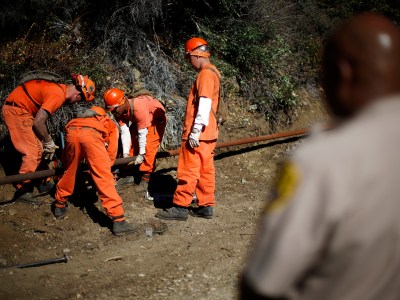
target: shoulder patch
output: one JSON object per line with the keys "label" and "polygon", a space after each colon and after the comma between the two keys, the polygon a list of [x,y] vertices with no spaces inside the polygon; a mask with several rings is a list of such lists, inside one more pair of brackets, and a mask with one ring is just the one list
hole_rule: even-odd
{"label": "shoulder patch", "polygon": [[268,202],[264,209],[264,213],[267,213],[278,210],[282,208],[286,205],[293,195],[298,185],[299,181],[299,174],[298,170],[294,164],[290,162],[286,162],[282,168],[275,188],[276,192],[276,198]]}

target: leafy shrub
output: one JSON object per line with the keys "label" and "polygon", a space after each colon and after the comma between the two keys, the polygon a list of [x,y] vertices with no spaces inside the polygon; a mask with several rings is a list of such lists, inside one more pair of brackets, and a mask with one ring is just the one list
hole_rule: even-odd
{"label": "leafy shrub", "polygon": [[[5,0],[0,2],[0,26],[2,43],[0,47],[0,76],[3,84],[0,95],[3,99],[15,86],[20,75],[26,71],[41,68],[59,73],[67,79],[72,72],[86,73],[95,81],[97,89],[95,104],[102,105],[101,95],[108,87],[117,86],[130,93],[138,81],[154,92],[159,99],[166,103],[171,122],[168,126],[164,147],[176,147],[179,142],[182,122],[182,98],[186,98],[190,85],[197,73],[182,60],[184,44],[189,37],[200,36],[209,41],[213,61],[224,75],[224,84],[230,98],[245,97],[261,111],[273,125],[290,122],[291,113],[297,106],[296,90],[302,85],[313,89],[317,86],[320,47],[324,36],[338,21],[356,12],[371,10],[386,14],[395,21],[400,22],[400,5],[387,0],[360,1],[294,0],[217,0],[213,1],[157,0],[121,0],[117,1],[99,0],[74,1],[70,0],[47,0],[17,1]],[[53,135],[58,135],[62,127],[75,113],[75,108],[64,107],[52,117],[49,127]]]}

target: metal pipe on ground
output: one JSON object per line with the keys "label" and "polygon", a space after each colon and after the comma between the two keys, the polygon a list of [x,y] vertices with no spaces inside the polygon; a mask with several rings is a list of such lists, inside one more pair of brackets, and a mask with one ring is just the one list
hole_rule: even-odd
{"label": "metal pipe on ground", "polygon": [[[252,143],[263,141],[271,140],[273,139],[284,138],[300,136],[304,135],[308,133],[310,129],[300,129],[298,130],[280,133],[266,135],[254,137],[238,139],[238,140],[229,141],[221,142],[217,143],[216,148],[216,149],[221,148],[235,146]],[[157,157],[166,157],[179,155],[179,149],[177,149],[158,153]]]}
{"label": "metal pipe on ground", "polygon": [[[236,140],[217,143],[216,149],[226,147],[235,146],[252,143],[270,140],[275,139],[292,137],[301,136],[309,133],[309,129],[300,129],[292,131],[280,133],[265,135],[256,137],[244,138]],[[0,185],[23,181],[26,180],[30,180],[48,177],[56,175],[59,175],[63,173],[63,169],[59,168],[55,168],[57,169],[52,169],[33,172],[29,173],[6,176],[4,177],[0,177]],[[157,158],[163,158],[168,157],[175,156],[179,155],[179,149],[163,151],[157,153]],[[127,157],[125,158],[117,158],[113,166],[126,164],[136,159],[133,157]]]}
{"label": "metal pipe on ground", "polygon": [[64,257],[59,258],[55,258],[47,260],[34,262],[32,263],[21,264],[17,265],[1,267],[0,269],[9,268],[24,268],[37,267],[51,264],[62,263],[66,263],[69,261],[69,257],[66,255],[62,256]]}

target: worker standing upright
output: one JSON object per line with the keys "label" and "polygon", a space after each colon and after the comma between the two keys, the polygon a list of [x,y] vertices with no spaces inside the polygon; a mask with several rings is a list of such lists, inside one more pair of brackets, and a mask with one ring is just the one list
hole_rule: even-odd
{"label": "worker standing upright", "polygon": [[[120,126],[121,132],[121,138],[123,153],[123,157],[128,157],[133,155],[137,155],[134,164],[139,165],[139,170],[141,173],[141,179],[139,184],[133,187],[137,193],[147,192],[151,175],[155,169],[156,156],[164,134],[166,125],[166,119],[165,108],[159,100],[153,97],[149,91],[143,90],[135,92],[133,95],[127,95],[121,90],[117,88],[110,88],[104,94],[104,98],[106,109],[114,115]],[[131,176],[133,182],[133,176]]]}
{"label": "worker standing upright", "polygon": [[65,168],[65,172],[56,187],[54,214],[57,218],[62,218],[68,211],[67,203],[68,199],[74,192],[76,174],[79,166],[83,159],[85,159],[98,192],[99,197],[106,212],[113,222],[112,232],[116,235],[135,232],[141,227],[137,224],[130,224],[125,221],[123,205],[122,199],[117,192],[114,183],[114,178],[110,168],[114,163],[117,155],[119,132],[117,126],[103,108],[95,106],[69,122],[66,126],[66,145],[63,156]]}
{"label": "worker standing upright", "polygon": [[[36,171],[43,156],[44,159],[52,159],[58,146],[56,146],[47,128],[46,122],[50,115],[51,115],[65,103],[72,104],[82,100],[89,101],[94,100],[95,86],[94,82],[86,76],[73,74],[73,83],[69,84],[64,84],[52,82],[45,80],[31,80],[20,85],[11,92],[7,98],[2,109],[3,118],[9,132],[11,140],[15,148],[22,156],[22,163],[18,172],[22,174]],[[30,180],[17,183],[17,190],[14,195],[14,200],[34,204],[40,204],[37,200],[32,197],[33,186]]]}
{"label": "worker standing upright", "polygon": [[[196,37],[188,40],[185,47],[185,58],[189,60],[193,68],[199,71],[197,77],[190,90],[186,108],[182,137],[182,143],[180,149],[177,172],[178,180],[178,184],[173,199],[173,206],[160,211],[156,215],[156,217],[167,220],[187,220],[189,212],[192,216],[210,219],[213,217],[213,206],[215,206],[215,179],[214,152],[219,132],[216,114],[218,106],[221,75],[215,66],[210,63],[210,54],[207,42],[201,38]],[[194,192],[196,194],[198,207],[194,208],[188,209],[193,199]]]}

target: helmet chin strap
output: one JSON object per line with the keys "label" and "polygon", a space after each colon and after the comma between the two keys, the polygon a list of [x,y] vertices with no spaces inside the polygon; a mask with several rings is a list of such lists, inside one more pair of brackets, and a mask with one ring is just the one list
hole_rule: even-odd
{"label": "helmet chin strap", "polygon": [[79,75],[79,77],[81,80],[81,85],[82,91],[85,86],[85,84],[84,77],[81,75]]}

